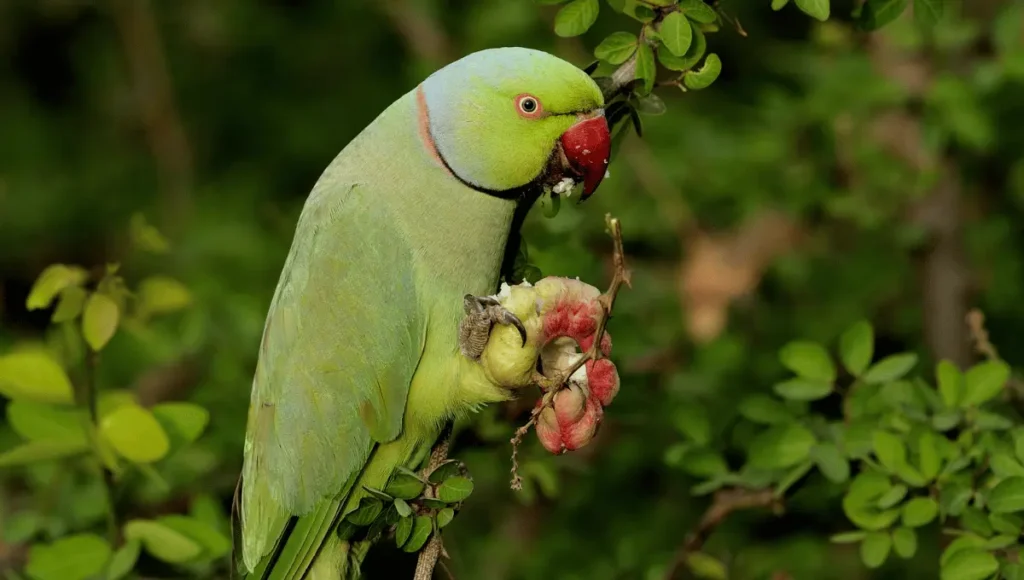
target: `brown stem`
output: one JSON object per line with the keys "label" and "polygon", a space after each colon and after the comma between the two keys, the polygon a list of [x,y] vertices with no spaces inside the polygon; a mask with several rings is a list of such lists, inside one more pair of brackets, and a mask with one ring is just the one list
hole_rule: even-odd
{"label": "brown stem", "polygon": [[[440,529],[434,531],[433,535],[424,548],[420,551],[414,576],[414,580],[430,580],[440,557],[444,553],[444,549]],[[421,474],[425,477],[447,460],[452,437],[453,424],[449,422],[432,449],[427,465]]]}
{"label": "brown stem", "polygon": [[182,120],[178,112],[173,94],[171,79],[150,0],[114,0],[111,5],[111,12],[122,41],[124,54],[128,62],[141,124],[160,173],[165,199],[165,208],[171,217],[168,227],[173,234],[189,209],[193,167],[193,158]]}
{"label": "brown stem", "polygon": [[700,551],[708,538],[733,512],[756,508],[770,508],[781,509],[780,498],[776,497],[773,489],[750,490],[738,488],[720,490],[715,493],[713,501],[702,516],[697,526],[689,532],[677,550],[676,554],[665,575],[665,580],[673,580],[685,567],[684,565],[689,555]]}

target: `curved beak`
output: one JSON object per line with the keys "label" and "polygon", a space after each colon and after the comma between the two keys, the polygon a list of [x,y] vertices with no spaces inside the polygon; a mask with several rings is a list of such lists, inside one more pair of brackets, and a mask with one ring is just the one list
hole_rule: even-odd
{"label": "curved beak", "polygon": [[584,186],[581,201],[593,194],[605,176],[610,156],[611,135],[602,109],[595,114],[582,117],[561,136],[562,149],[572,171],[582,178]]}

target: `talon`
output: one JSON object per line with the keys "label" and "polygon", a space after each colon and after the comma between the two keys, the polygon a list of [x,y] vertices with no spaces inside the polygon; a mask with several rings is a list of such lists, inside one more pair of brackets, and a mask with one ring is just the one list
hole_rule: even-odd
{"label": "talon", "polygon": [[498,300],[490,296],[477,297],[467,293],[464,297],[464,311],[466,316],[460,324],[460,348],[464,355],[474,360],[480,357],[486,345],[493,324],[498,323],[514,326],[519,333],[523,347],[527,345],[528,335],[526,328],[516,315],[504,308]]}
{"label": "talon", "polygon": [[525,347],[527,343],[527,332],[524,325],[519,319],[519,318],[509,311],[502,308],[502,317],[501,321],[503,324],[515,326],[520,335],[522,343],[521,347]]}

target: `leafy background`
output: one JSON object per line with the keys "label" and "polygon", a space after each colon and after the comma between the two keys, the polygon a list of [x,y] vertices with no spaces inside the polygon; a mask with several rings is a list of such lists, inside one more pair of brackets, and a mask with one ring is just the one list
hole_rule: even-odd
{"label": "leafy background", "polygon": [[[621,219],[634,285],[620,295],[610,327],[623,386],[594,443],[578,453],[550,458],[531,437],[522,452],[525,490],[509,491],[509,438],[528,413],[530,401],[489,408],[460,430],[451,453],[468,464],[476,490],[444,534],[455,578],[663,578],[716,489],[768,489],[775,501],[728,516],[681,571],[711,578],[922,578],[948,577],[994,578],[991,561],[1015,562],[1021,504],[994,490],[1024,491],[1014,390],[1006,365],[1019,366],[1024,309],[1024,249],[1020,223],[1024,202],[1024,12],[1018,2],[990,0],[948,1],[941,22],[923,29],[905,2],[721,2],[731,21],[706,40],[723,65],[718,79],[705,90],[655,89],[666,106],[640,106],[644,139],[626,133],[601,192],[583,206],[563,206],[555,218],[532,215],[525,229],[530,260],[544,273],[580,277],[599,286],[611,275],[604,212]],[[304,197],[328,161],[383,108],[438,67],[470,51],[501,45],[540,47],[585,67],[597,45],[613,32],[638,33],[634,2],[574,1],[572,23],[554,7],[524,0],[325,2],[11,0],[0,7],[0,317],[1,448],[26,454],[0,456],[0,568],[12,578],[75,578],[78,570],[121,571],[143,577],[226,577],[228,514],[240,461],[249,389],[263,320]],[[96,385],[104,464],[120,469],[114,489],[119,525],[108,545],[103,479],[88,447],[62,366],[80,398],[84,385]],[[25,308],[38,275],[54,262],[87,268],[50,271],[51,289],[87,276],[111,302],[61,294],[67,312],[95,321],[82,339],[77,321],[52,323],[53,310]],[[366,562],[368,578],[409,577],[416,558],[381,543]],[[933,436],[948,478],[917,484],[907,466],[928,477],[922,440]],[[981,309],[996,355],[977,349],[966,321],[971,308]],[[966,564],[950,573],[950,528],[968,532]],[[865,346],[875,362],[897,354],[897,362],[866,378]],[[843,428],[856,418],[869,424],[858,444]],[[992,358],[965,378],[955,370]],[[970,509],[951,501],[965,487]]]}

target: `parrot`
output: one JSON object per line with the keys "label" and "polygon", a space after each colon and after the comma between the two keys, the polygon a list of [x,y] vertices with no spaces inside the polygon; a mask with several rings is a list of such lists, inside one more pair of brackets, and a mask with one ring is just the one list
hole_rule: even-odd
{"label": "parrot", "polygon": [[356,509],[367,488],[384,489],[396,471],[422,465],[447,422],[514,395],[482,371],[480,341],[466,341],[465,323],[478,328],[514,328],[526,344],[523,323],[493,297],[511,255],[510,246],[533,202],[571,179],[581,202],[593,194],[607,173],[611,142],[601,89],[583,69],[545,52],[516,46],[480,50],[442,67],[385,109],[338,153],[317,180],[306,199],[266,317],[252,384],[235,512],[237,565],[242,578],[277,580],[357,578],[369,543],[344,541],[334,532],[343,517]]}

